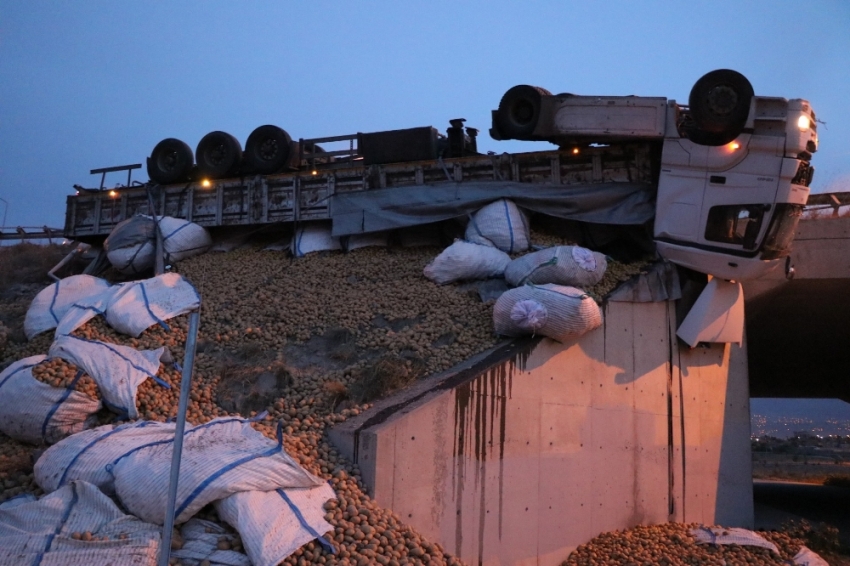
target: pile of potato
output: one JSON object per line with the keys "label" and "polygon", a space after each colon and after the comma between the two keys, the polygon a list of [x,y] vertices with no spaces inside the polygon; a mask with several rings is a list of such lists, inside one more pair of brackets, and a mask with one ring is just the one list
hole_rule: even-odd
{"label": "pile of potato", "polygon": [[775,544],[780,550],[779,556],[768,549],[751,546],[721,545],[709,545],[697,544],[689,531],[700,526],[696,524],[667,523],[653,526],[638,526],[627,530],[603,533],[585,544],[580,545],[561,566],[656,566],[727,565],[780,566],[787,564],[805,542],[784,532],[759,532],[762,536]]}
{"label": "pile of potato", "polygon": [[102,399],[96,382],[87,374],[82,374],[75,384],[75,379],[79,370],[75,365],[59,358],[53,358],[44,361],[32,368],[32,374],[34,378],[55,388],[67,388],[72,386],[75,391],[83,393],[96,400]]}
{"label": "pile of potato", "polygon": [[[332,556],[315,543],[307,544],[284,564],[461,564],[438,545],[426,540],[388,510],[378,507],[366,492],[358,468],[341,456],[326,440],[325,429],[370,407],[369,403],[341,402],[355,380],[383,355],[407,364],[420,377],[442,371],[498,343],[492,328],[492,305],[482,303],[476,292],[457,286],[437,286],[422,276],[422,268],[441,251],[436,248],[370,248],[347,253],[323,253],[292,261],[279,253],[246,248],[225,254],[211,253],[180,262],[179,269],[197,288],[202,298],[201,324],[187,420],[196,425],[227,414],[218,401],[220,386],[237,369],[240,376],[285,372],[290,379],[280,395],[264,407],[269,416],[253,424],[256,429],[274,439],[278,422],[283,426],[285,450],[310,471],[330,481],[340,498],[326,504],[327,518],[335,530],[327,536],[339,552]],[[76,331],[77,336],[145,349],[167,346],[176,361],[183,363],[188,326],[187,315],[168,321],[170,332],[156,324],[136,339],[116,333],[98,316]],[[138,389],[137,402],[142,419],[164,421],[176,415],[181,375],[171,364],[163,364],[157,376],[171,386],[170,390],[148,379]],[[46,332],[28,343],[12,345],[3,362],[47,351],[54,336]],[[587,290],[599,297],[641,268],[621,266],[615,265],[596,289]],[[0,500],[23,491],[33,491],[30,462],[0,494]],[[298,359],[320,339],[331,341],[340,340],[312,358]],[[71,367],[52,367],[52,374],[44,371],[44,379],[66,379]],[[8,439],[0,439],[0,446],[17,445]],[[554,238],[550,245],[569,243]]]}
{"label": "pile of potato", "polygon": [[33,475],[32,447],[23,443],[16,441],[0,432],[0,502],[4,501],[24,493],[32,493],[39,496],[42,492],[35,482]]}

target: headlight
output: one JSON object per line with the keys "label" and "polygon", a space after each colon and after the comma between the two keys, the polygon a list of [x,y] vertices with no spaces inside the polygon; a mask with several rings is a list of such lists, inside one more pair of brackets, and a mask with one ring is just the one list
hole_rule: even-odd
{"label": "headlight", "polygon": [[811,125],[811,121],[809,117],[805,115],[801,115],[798,119],[797,123],[798,127],[801,131],[806,131],[810,129]]}

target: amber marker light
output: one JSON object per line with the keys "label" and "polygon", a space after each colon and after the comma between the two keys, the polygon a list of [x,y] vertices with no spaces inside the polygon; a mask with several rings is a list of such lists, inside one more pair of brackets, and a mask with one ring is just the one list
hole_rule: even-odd
{"label": "amber marker light", "polygon": [[579,149],[578,148],[574,148],[572,151],[573,154],[577,154],[579,153]]}
{"label": "amber marker light", "polygon": [[118,195],[117,191],[113,190],[110,190],[109,192],[109,196],[113,198],[114,198]]}
{"label": "amber marker light", "polygon": [[314,176],[317,175],[317,171],[315,170],[313,170],[312,172],[312,176],[313,174]]}
{"label": "amber marker light", "polygon": [[738,142],[734,142],[734,141],[729,144],[730,149],[734,151],[740,148],[740,144]]}
{"label": "amber marker light", "polygon": [[201,182],[201,186],[205,188],[209,188],[211,185],[211,183],[209,179],[203,179]]}
{"label": "amber marker light", "polygon": [[811,125],[811,122],[808,116],[802,115],[798,118],[797,126],[801,131],[805,131],[809,129]]}

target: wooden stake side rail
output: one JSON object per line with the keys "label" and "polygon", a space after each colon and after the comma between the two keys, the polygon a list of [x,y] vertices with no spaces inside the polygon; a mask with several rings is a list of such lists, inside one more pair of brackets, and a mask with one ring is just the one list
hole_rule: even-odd
{"label": "wooden stake side rail", "polygon": [[[653,145],[646,143],[625,145],[582,148],[578,154],[570,150],[512,154],[488,155],[362,167],[329,167],[312,173],[303,171],[248,178],[237,178],[214,181],[210,187],[204,187],[198,182],[158,187],[154,206],[156,213],[186,219],[206,227],[266,224],[331,219],[332,195],[348,192],[472,181],[507,181],[554,184],[565,186],[602,182],[624,182],[653,179]],[[65,237],[80,240],[95,239],[108,235],[117,223],[136,214],[152,214],[145,186],[104,191],[87,191],[67,198]]]}

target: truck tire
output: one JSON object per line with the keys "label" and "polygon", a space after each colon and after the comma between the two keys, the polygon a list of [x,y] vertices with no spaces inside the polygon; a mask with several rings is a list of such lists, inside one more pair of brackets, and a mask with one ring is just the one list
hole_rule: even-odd
{"label": "truck tire", "polygon": [[283,129],[273,125],[264,125],[255,129],[248,137],[245,147],[245,162],[247,167],[252,173],[263,174],[270,174],[280,171],[289,163],[292,140],[288,133]]}
{"label": "truck tire", "polygon": [[237,139],[233,136],[227,133],[219,131],[214,131],[204,136],[198,144],[195,154],[199,172],[201,176],[212,178],[221,178],[235,173],[241,164],[242,158],[242,149]]}
{"label": "truck tire", "polygon": [[496,115],[497,128],[503,139],[528,139],[534,131],[539,119],[543,96],[551,96],[550,92],[543,88],[527,85],[517,85],[508,90],[501,99]]}
{"label": "truck tire", "polygon": [[754,92],[751,84],[742,74],[732,70],[721,69],[707,73],[694,84],[689,96],[689,105],[692,118],[698,130],[705,134],[701,134],[710,140],[727,140],[719,143],[710,143],[705,145],[721,145],[735,139],[741,132],[745,126]]}
{"label": "truck tire", "polygon": [[193,156],[191,148],[181,140],[173,138],[168,138],[161,141],[156,145],[147,161],[147,171],[150,179],[159,184],[170,184],[187,180],[193,165]]}

